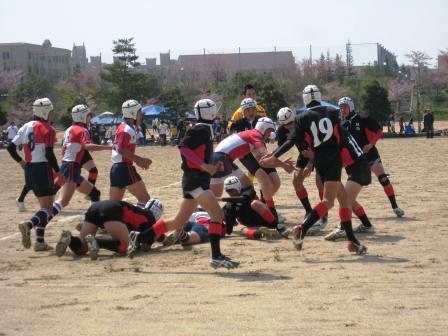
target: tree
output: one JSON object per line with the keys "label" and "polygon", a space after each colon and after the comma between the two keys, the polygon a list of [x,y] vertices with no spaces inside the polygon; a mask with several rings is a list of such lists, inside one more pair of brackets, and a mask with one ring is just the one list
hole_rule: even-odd
{"label": "tree", "polygon": [[376,120],[381,123],[384,123],[392,112],[391,106],[388,97],[388,93],[386,89],[381,86],[377,80],[369,80],[365,85],[363,89],[363,93],[361,97],[362,101],[362,106],[363,112]]}
{"label": "tree", "polygon": [[187,101],[184,87],[180,85],[177,85],[173,87],[167,87],[163,89],[159,97],[160,102],[170,111],[178,112],[182,114],[188,111],[189,105]]}
{"label": "tree", "polygon": [[157,80],[155,76],[151,75],[147,75],[136,71],[136,67],[140,65],[137,61],[138,57],[136,53],[135,43],[133,43],[133,38],[126,38],[113,41],[113,52],[116,58],[114,64],[106,68],[99,76],[110,85],[104,85],[100,99],[106,102],[110,109],[119,110],[123,102],[129,99],[134,99],[141,100],[145,97],[157,96],[159,90]]}

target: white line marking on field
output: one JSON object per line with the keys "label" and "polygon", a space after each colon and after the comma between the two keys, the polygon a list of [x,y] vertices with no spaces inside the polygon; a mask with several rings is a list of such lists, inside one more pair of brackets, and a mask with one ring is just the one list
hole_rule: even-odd
{"label": "white line marking on field", "polygon": [[[74,215],[72,216],[67,216],[62,218],[58,218],[56,221],[59,223],[60,222],[65,222],[72,221],[76,219],[82,219],[83,216],[81,215]],[[166,188],[177,185],[180,185],[181,182],[175,182],[167,185],[156,188],[151,191],[154,191]],[[19,235],[21,233],[17,232],[10,235],[3,237],[0,238],[0,241],[11,239]],[[131,200],[131,198],[126,198],[125,201],[127,201]]]}

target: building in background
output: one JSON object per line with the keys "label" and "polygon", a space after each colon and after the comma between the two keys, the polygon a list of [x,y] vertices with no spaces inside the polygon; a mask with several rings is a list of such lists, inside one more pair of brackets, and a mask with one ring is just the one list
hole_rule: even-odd
{"label": "building in background", "polygon": [[438,59],[438,70],[445,73],[448,73],[448,52],[444,52],[444,53],[439,54]]}
{"label": "building in background", "polygon": [[214,72],[219,71],[225,73],[230,73],[254,71],[272,71],[291,68],[296,66],[294,57],[292,51],[283,51],[277,52],[272,52],[233,53],[192,55],[180,55],[176,64],[187,71],[204,72]]}
{"label": "building in background", "polygon": [[72,60],[72,64],[71,62],[72,67],[74,67],[79,66],[79,67],[81,71],[85,71],[87,69],[88,65],[88,60],[86,54],[86,49],[84,44],[84,42],[82,46],[76,46],[74,43],[71,56]]}
{"label": "building in background", "polygon": [[67,49],[53,47],[48,39],[41,45],[26,43],[0,43],[0,69],[4,71],[19,70],[26,74],[34,74],[45,77],[54,81],[67,79],[71,72],[71,51]]}

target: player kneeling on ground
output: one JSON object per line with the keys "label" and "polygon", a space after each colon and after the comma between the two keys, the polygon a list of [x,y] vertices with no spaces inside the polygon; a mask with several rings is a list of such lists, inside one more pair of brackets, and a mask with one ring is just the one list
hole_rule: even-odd
{"label": "player kneeling on ground", "polygon": [[[151,228],[154,223],[161,217],[164,207],[160,201],[154,199],[147,202],[144,208],[139,207],[123,201],[113,201],[109,200],[97,202],[90,206],[85,215],[85,220],[81,227],[80,237],[76,237],[72,236],[70,231],[62,231],[59,241],[56,246],[56,253],[58,257],[63,256],[68,246],[76,255],[85,255],[88,251],[92,260],[96,259],[99,249],[102,248],[116,252],[126,254],[128,247],[128,236],[130,231],[136,231],[141,232]],[[111,235],[112,239],[106,239],[94,238],[98,228],[103,228]]]}
{"label": "player kneeling on ground", "polygon": [[244,227],[241,232],[249,239],[258,239],[266,237],[271,237],[280,235],[287,238],[288,233],[285,226],[278,223],[277,219],[266,204],[258,200],[254,189],[250,190],[241,191],[241,184],[238,178],[234,176],[229,176],[224,183],[224,188],[230,197],[225,197],[221,199],[227,202],[223,209],[225,217],[225,221],[227,228],[227,232],[229,235],[232,231],[237,219]]}

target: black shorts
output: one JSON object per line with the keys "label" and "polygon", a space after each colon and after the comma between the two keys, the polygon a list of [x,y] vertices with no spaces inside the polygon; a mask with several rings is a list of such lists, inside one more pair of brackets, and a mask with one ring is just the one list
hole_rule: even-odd
{"label": "black shorts", "polygon": [[254,176],[256,172],[259,168],[262,168],[258,162],[252,154],[249,154],[240,159],[240,161],[243,165],[249,172],[250,174]]}
{"label": "black shorts", "polygon": [[320,176],[322,183],[327,182],[336,182],[341,181],[342,163],[339,151],[332,153],[323,153],[315,154],[315,159],[314,163],[316,171],[316,173]]}
{"label": "black shorts", "polygon": [[378,151],[376,147],[374,145],[366,155],[365,153],[368,162],[370,166],[374,165],[376,163],[381,163],[381,158]]}
{"label": "black shorts", "polygon": [[362,186],[368,186],[371,182],[371,172],[368,161],[365,159],[361,159],[346,168],[346,172],[348,176],[348,181],[352,181],[357,183],[361,185]]}
{"label": "black shorts", "polygon": [[210,189],[210,183],[211,177],[208,173],[204,172],[194,169],[190,169],[184,171],[182,178],[182,185],[183,197],[186,199],[194,199],[198,197],[205,191]]}
{"label": "black shorts", "polygon": [[86,150],[85,149],[84,154],[81,160],[80,165],[81,167],[86,163],[92,160],[93,160],[93,159],[90,153]]}
{"label": "black shorts", "polygon": [[31,187],[36,197],[54,196],[56,192],[55,193],[53,174],[52,169],[48,162],[40,162],[38,163],[27,163],[25,166],[25,184],[30,187]]}
{"label": "black shorts", "polygon": [[142,180],[140,175],[137,173],[136,168],[132,165],[128,163],[116,163],[112,165],[110,173],[110,183],[111,187],[125,188],[126,187],[134,184]]}
{"label": "black shorts", "polygon": [[309,158],[306,157],[301,154],[299,154],[299,155],[296,162],[296,167],[303,169],[307,166],[309,162]]}
{"label": "black shorts", "polygon": [[104,228],[104,223],[108,221],[123,221],[123,210],[121,205],[119,201],[106,200],[95,203],[89,207],[85,214],[85,222],[93,224],[99,227]]}

